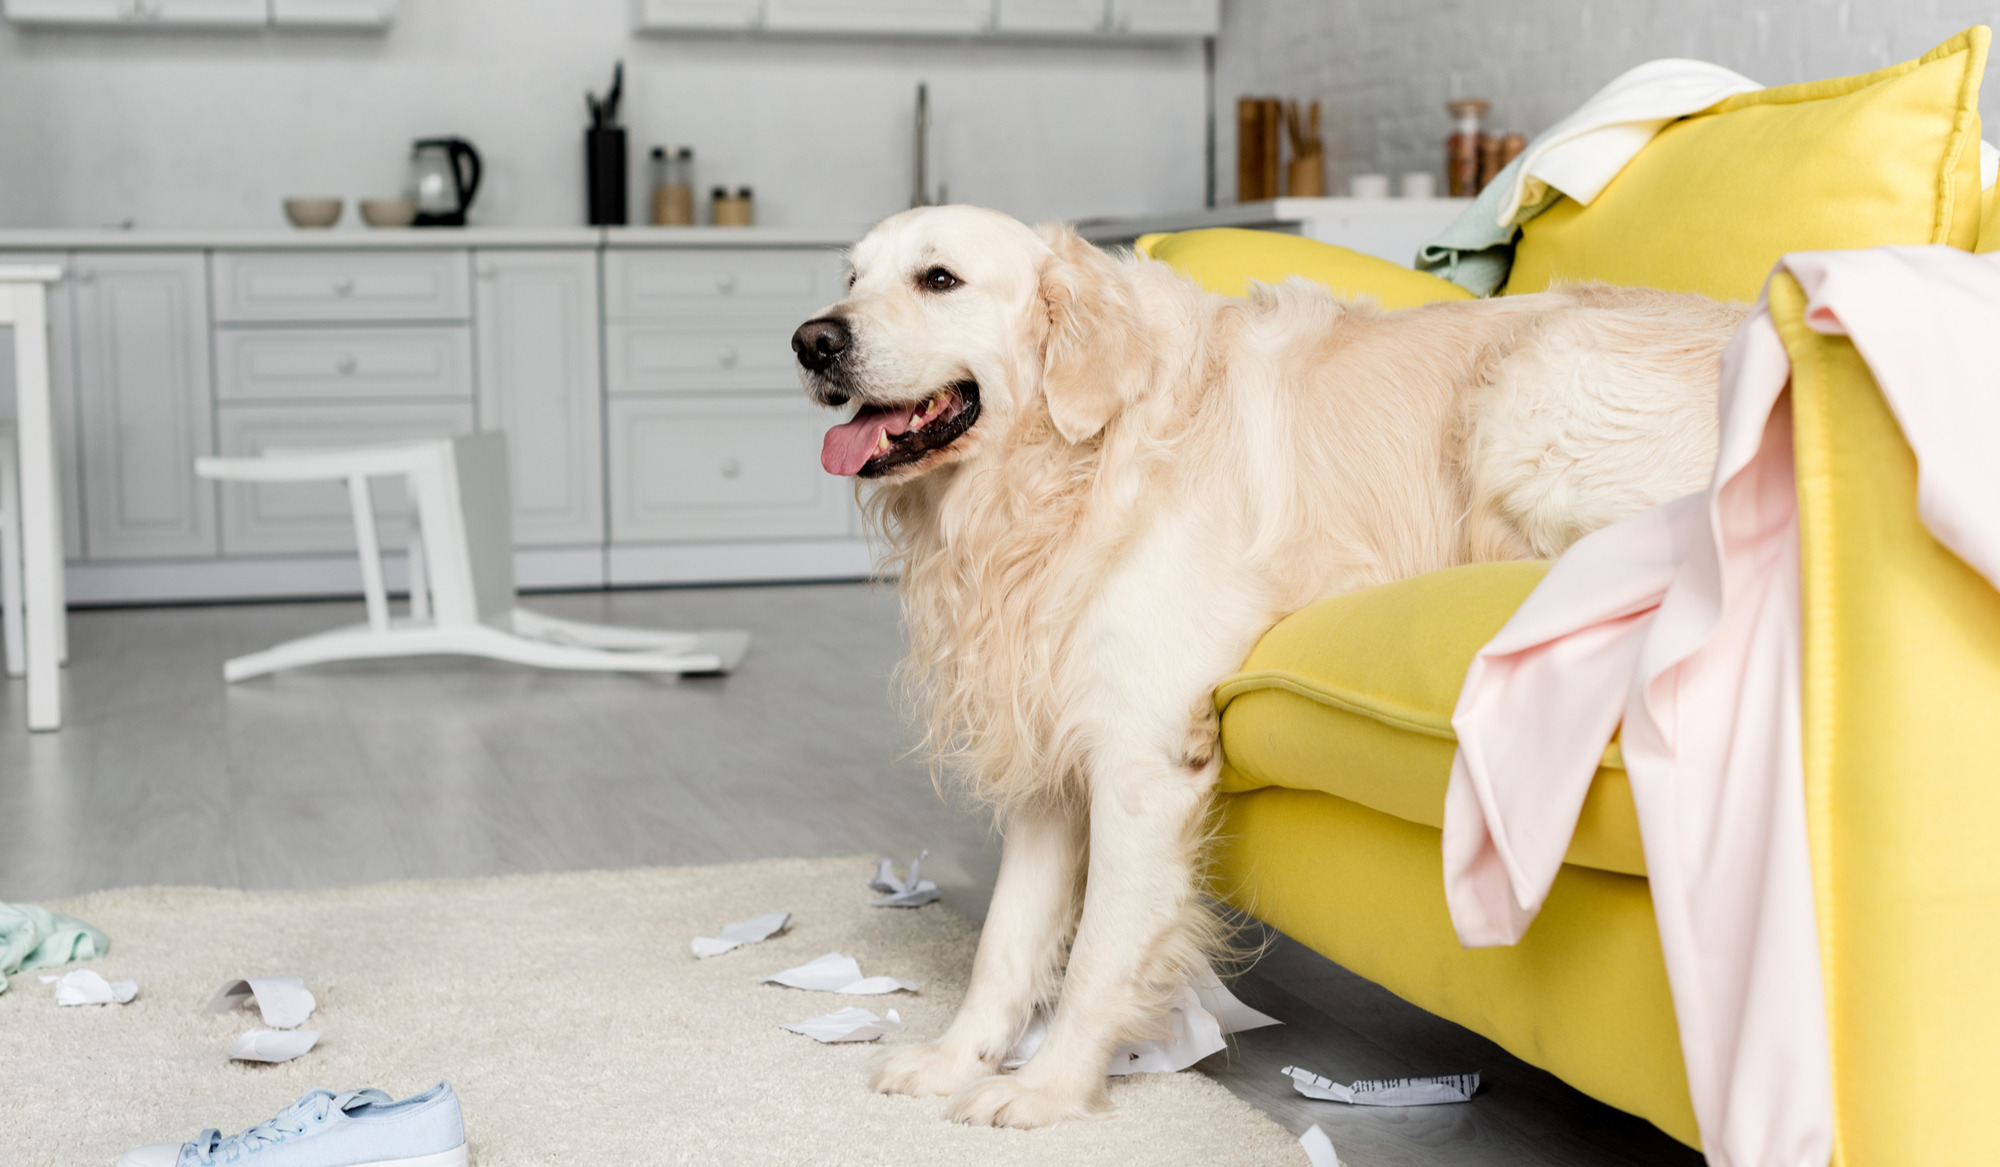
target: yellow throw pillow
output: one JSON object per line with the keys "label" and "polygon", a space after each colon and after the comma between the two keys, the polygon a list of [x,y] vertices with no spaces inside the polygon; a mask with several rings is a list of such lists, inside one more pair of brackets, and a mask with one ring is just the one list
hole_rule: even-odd
{"label": "yellow throw pillow", "polygon": [[1733,97],[1664,129],[1587,208],[1567,199],[1524,224],[1506,294],[1541,291],[1555,284],[1589,281],[1700,292],[1722,299],[1753,301],[1774,264],[1785,252],[1944,242],[1970,250],[1980,236],[1978,93],[1991,33],[1983,25],[1960,34],[1917,60],[1859,76],[1768,89]]}
{"label": "yellow throw pillow", "polygon": [[1984,254],[2000,250],[2000,184],[1986,190],[1983,196],[1984,208],[1975,252]]}
{"label": "yellow throw pillow", "polygon": [[1218,228],[1142,236],[1134,246],[1138,252],[1169,264],[1215,294],[1246,297],[1250,280],[1274,284],[1294,275],[1320,282],[1345,300],[1372,299],[1389,311],[1438,301],[1473,298],[1469,292],[1440,278],[1341,247],[1287,234],[1232,228]]}

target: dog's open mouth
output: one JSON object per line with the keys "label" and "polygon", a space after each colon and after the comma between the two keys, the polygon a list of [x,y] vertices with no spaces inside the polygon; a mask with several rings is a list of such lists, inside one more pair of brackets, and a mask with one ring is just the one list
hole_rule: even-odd
{"label": "dog's open mouth", "polygon": [[828,430],[823,443],[822,466],[834,475],[872,477],[915,461],[931,451],[945,447],[965,433],[979,415],[977,382],[965,379],[916,404],[891,406],[865,405],[849,421]]}

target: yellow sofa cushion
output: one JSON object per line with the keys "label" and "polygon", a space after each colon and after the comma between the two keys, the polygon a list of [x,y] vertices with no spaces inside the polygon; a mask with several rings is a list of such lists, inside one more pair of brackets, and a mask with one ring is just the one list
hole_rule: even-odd
{"label": "yellow sofa cushion", "polygon": [[1505,294],[1536,292],[1558,283],[1588,281],[1699,292],[1722,299],[1753,301],[1778,257],[1790,251],[1941,242],[1971,250],[1980,236],[1978,93],[1991,34],[1980,26],[1960,34],[1917,60],[1859,76],[1768,89],[1733,97],[1663,130],[1586,209],[1567,198],[1524,225]]}
{"label": "yellow sofa cushion", "polygon": [[1541,912],[1519,945],[1469,950],[1458,945],[1444,897],[1439,832],[1328,794],[1273,787],[1219,798],[1209,884],[1215,895],[1414,1004],[1481,1033],[1516,1055],[1612,1105],[1641,1116],[1692,1147],[1699,1144],[1647,880],[1572,865],[1561,868]]}
{"label": "yellow sofa cushion", "polygon": [[1982,218],[1976,251],[1983,254],[2000,250],[2000,184],[1984,191]]}
{"label": "yellow sofa cushion", "polygon": [[1135,250],[1175,267],[1215,294],[1246,297],[1250,280],[1274,284],[1296,275],[1319,282],[1346,300],[1372,299],[1390,311],[1439,301],[1472,298],[1471,293],[1442,279],[1348,249],[1282,233],[1228,228],[1213,228],[1170,234],[1145,235],[1137,241]]}
{"label": "yellow sofa cushion", "polygon": [[[1329,793],[1415,824],[1441,829],[1445,794],[1457,742],[1449,721],[1472,657],[1494,636],[1547,571],[1547,562],[1533,561],[1454,568],[1329,599],[1285,618],[1260,641],[1241,670],[1218,686],[1215,699],[1222,714],[1223,792],[1238,792],[1273,786]],[[1636,875],[1646,871],[1629,786],[1615,744],[1605,752],[1567,858],[1573,864]]]}

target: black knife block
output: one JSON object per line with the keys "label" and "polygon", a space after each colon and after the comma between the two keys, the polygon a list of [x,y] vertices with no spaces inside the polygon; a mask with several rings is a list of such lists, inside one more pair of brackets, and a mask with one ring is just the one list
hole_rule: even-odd
{"label": "black knife block", "polygon": [[628,195],[626,131],[621,128],[592,128],[586,130],[586,157],[588,224],[592,226],[626,225],[628,221]]}

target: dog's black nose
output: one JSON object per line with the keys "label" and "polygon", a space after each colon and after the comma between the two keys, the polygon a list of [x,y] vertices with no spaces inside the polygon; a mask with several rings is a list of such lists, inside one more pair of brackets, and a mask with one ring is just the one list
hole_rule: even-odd
{"label": "dog's black nose", "polygon": [[846,325],[841,319],[829,317],[811,320],[800,326],[795,332],[791,344],[801,365],[815,372],[822,371],[834,362],[848,347],[851,337]]}

